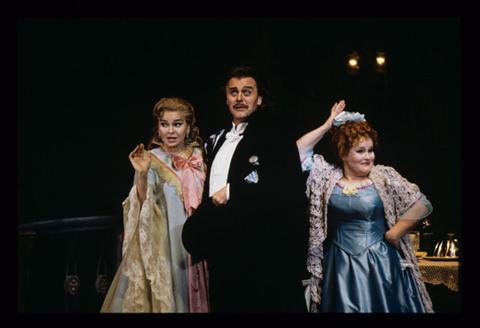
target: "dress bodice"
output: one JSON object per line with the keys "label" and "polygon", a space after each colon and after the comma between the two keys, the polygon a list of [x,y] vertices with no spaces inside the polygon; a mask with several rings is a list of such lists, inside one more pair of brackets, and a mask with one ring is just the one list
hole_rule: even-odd
{"label": "dress bodice", "polygon": [[359,254],[372,245],[384,240],[384,236],[386,229],[386,223],[384,217],[384,211],[382,202],[373,183],[357,189],[357,193],[349,195],[343,194],[343,188],[339,183],[335,186],[331,197],[329,201],[329,208],[328,229],[331,241],[351,255],[355,255]]}

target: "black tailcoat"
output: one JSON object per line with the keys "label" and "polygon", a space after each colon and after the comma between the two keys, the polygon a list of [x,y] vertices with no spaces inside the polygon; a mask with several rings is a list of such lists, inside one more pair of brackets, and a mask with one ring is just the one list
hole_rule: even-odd
{"label": "black tailcoat", "polygon": [[[306,214],[305,177],[302,173],[299,157],[294,138],[288,138],[288,125],[273,122],[270,112],[260,109],[249,117],[249,123],[244,133],[243,139],[239,142],[232,158],[228,176],[230,187],[230,198],[226,205],[215,207],[209,195],[209,176],[211,165],[215,156],[225,139],[225,135],[231,128],[231,121],[225,127],[225,131],[213,150],[207,153],[208,172],[202,202],[198,209],[186,222],[183,229],[182,239],[187,251],[197,258],[205,258],[208,264],[210,279],[210,292],[212,312],[306,312],[306,306],[301,279],[308,279],[306,268],[306,259],[308,243],[308,218]],[[249,183],[244,179],[255,169],[259,175],[258,183]],[[258,156],[258,165],[254,165],[249,161],[252,156]]]}

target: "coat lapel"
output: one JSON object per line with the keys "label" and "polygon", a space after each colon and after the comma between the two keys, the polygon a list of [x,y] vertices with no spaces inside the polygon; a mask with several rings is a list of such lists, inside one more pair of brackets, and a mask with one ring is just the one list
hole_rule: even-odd
{"label": "coat lapel", "polygon": [[223,132],[213,147],[213,149],[209,155],[208,156],[208,162],[211,164],[216,155],[223,144],[225,141],[226,139],[225,135],[226,137],[227,130],[223,130]]}

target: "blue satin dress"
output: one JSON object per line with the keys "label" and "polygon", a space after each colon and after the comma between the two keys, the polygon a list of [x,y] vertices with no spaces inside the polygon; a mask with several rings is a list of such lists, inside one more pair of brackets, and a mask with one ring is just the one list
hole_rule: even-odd
{"label": "blue satin dress", "polygon": [[384,239],[384,235],[387,229],[382,202],[373,184],[362,189],[357,189],[357,194],[351,195],[344,195],[342,186],[336,185],[329,201],[328,216],[328,234],[326,245],[320,312],[349,313],[422,313],[426,312],[411,269],[407,267],[402,269],[400,252]]}

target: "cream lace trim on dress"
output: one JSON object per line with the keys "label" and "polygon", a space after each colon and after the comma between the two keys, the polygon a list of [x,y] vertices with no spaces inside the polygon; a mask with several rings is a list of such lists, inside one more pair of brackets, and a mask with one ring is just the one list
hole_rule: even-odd
{"label": "cream lace trim on dress", "polygon": [[165,236],[166,232],[166,220],[154,201],[152,189],[148,185],[146,198],[140,211],[140,204],[137,200],[136,187],[133,186],[129,199],[134,201],[124,208],[129,212],[125,230],[126,232],[123,251],[124,261],[124,274],[129,278],[130,282],[126,292],[123,308],[124,312],[171,312],[171,275],[167,259],[168,247]]}
{"label": "cream lace trim on dress", "polygon": [[160,178],[175,188],[175,193],[180,197],[182,202],[184,202],[183,190],[182,187],[180,177],[176,174],[168,167],[158,159],[153,155],[150,168],[158,172],[158,177]]}
{"label": "cream lace trim on dress", "polygon": [[[157,171],[159,178],[163,179],[167,183],[175,188],[175,192],[180,198],[183,203],[184,201],[183,188],[181,184],[181,180],[179,176],[169,167],[158,159],[153,155],[150,168]],[[188,158],[189,156],[194,155],[194,146],[199,144],[194,143],[186,146],[186,153],[189,154],[188,156],[183,158]]]}
{"label": "cream lace trim on dress", "polygon": [[103,305],[101,312],[120,312],[116,303],[120,297],[117,293],[122,293],[123,280],[127,279],[126,288],[121,307],[121,312],[150,313],[172,312],[172,285],[170,269],[167,261],[168,245],[165,241],[166,221],[154,200],[150,184],[147,189],[147,196],[141,208],[137,196],[136,186],[132,187],[129,196],[124,203],[124,218],[125,232],[123,248],[123,259]]}

